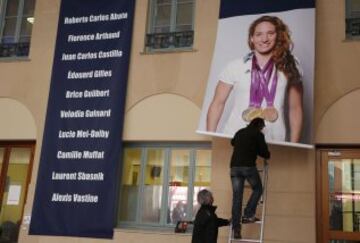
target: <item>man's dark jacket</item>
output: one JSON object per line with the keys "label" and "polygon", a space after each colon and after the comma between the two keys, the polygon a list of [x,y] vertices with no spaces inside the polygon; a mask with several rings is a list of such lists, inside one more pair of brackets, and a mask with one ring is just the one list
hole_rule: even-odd
{"label": "man's dark jacket", "polygon": [[229,225],[229,221],[225,219],[220,218],[219,219],[215,213],[216,207],[209,205],[202,205],[197,213],[195,218],[192,239],[192,243],[216,243],[218,234],[218,227]]}
{"label": "man's dark jacket", "polygon": [[248,127],[238,130],[231,142],[231,143],[234,148],[233,154],[232,155],[230,167],[251,167],[256,166],[256,159],[258,155],[266,159],[270,159],[270,153],[263,134],[257,127],[247,126]]}

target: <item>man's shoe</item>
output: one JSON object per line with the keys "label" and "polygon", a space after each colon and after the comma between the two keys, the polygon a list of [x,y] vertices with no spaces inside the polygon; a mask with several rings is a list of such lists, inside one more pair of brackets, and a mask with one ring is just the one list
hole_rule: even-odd
{"label": "man's shoe", "polygon": [[242,219],[242,223],[244,224],[253,223],[261,221],[260,219],[254,216],[250,217],[243,217]]}
{"label": "man's shoe", "polygon": [[234,239],[241,239],[242,238],[241,235],[240,229],[233,229],[234,231]]}

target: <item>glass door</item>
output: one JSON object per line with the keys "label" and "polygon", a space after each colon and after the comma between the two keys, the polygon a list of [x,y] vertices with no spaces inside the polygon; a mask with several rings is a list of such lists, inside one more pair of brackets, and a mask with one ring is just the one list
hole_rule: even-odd
{"label": "glass door", "polygon": [[318,218],[318,226],[321,231],[322,242],[333,243],[347,243],[360,242],[360,155],[360,150],[354,149],[333,149],[331,150],[321,150],[319,155],[321,160],[318,166],[321,175],[318,178],[318,192],[321,191],[321,204],[318,204],[318,214],[321,218]]}
{"label": "glass door", "polygon": [[1,165],[0,190],[0,242],[17,242],[18,232],[22,217],[27,193],[28,186],[30,181],[35,143],[20,143],[10,144],[0,143],[0,161]]}

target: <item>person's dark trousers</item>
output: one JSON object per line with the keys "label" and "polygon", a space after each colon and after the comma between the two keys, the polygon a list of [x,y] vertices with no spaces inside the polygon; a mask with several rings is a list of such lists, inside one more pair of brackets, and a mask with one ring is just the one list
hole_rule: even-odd
{"label": "person's dark trousers", "polygon": [[243,196],[244,188],[244,183],[246,179],[250,185],[252,189],[252,193],[247,203],[247,205],[244,211],[244,217],[251,217],[255,215],[258,202],[259,202],[262,192],[262,185],[260,177],[258,171],[256,167],[231,167],[231,179],[233,191],[232,214],[232,225],[234,229],[240,229],[240,223],[241,217]]}

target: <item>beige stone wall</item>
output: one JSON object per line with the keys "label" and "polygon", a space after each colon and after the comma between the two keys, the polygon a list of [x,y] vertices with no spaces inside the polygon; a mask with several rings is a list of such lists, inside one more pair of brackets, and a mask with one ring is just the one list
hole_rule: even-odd
{"label": "beige stone wall", "polygon": [[[315,134],[315,141],[319,143],[360,143],[360,138],[358,135],[358,128],[359,120],[358,113],[353,111],[359,106],[358,100],[354,100],[354,91],[360,87],[359,70],[360,47],[359,40],[355,41],[345,39],[345,1],[321,0],[317,2],[316,48],[316,65],[315,88],[315,122],[314,126]],[[327,112],[339,115],[330,117]],[[334,124],[336,122],[336,130],[333,132]],[[346,103],[350,99],[355,103]],[[344,98],[348,95],[353,98]],[[342,98],[346,99],[338,103]]]}
{"label": "beige stone wall", "polygon": [[[286,242],[307,243],[316,242],[315,217],[315,168],[314,157],[315,155],[313,150],[286,147],[274,145],[270,147],[272,157],[269,161],[268,190],[264,238],[266,242]],[[215,202],[218,206],[218,215],[227,218],[231,217],[231,204],[232,196],[231,183],[229,175],[229,163],[231,156],[231,148],[227,139],[213,139],[213,147],[212,178],[211,187],[214,193]],[[243,237],[259,238],[259,225],[250,225],[243,228]],[[226,239],[228,233],[228,229],[223,229],[220,235],[223,240],[218,242],[227,242]],[[244,196],[246,201],[249,195],[248,190]],[[258,167],[262,167],[262,161],[258,160]],[[261,206],[258,210],[259,217],[261,214]]]}
{"label": "beige stone wall", "polygon": [[[126,130],[123,136],[128,140],[194,141],[211,140],[211,138],[197,135],[194,131],[203,99],[215,41],[219,0],[197,1],[196,5],[195,34],[194,50],[185,52],[153,54],[144,54],[144,37],[146,28],[147,0],[137,0],[126,110]],[[315,107],[314,121],[315,141],[321,143],[359,143],[358,125],[360,121],[360,117],[354,110],[360,101],[358,89],[360,85],[358,74],[360,51],[359,41],[345,41],[344,12],[344,1],[330,0],[317,0],[316,38]],[[313,150],[275,146],[271,146],[272,156],[270,163],[268,203],[265,233],[266,242],[315,242],[315,155]],[[29,59],[21,61],[16,60],[0,61],[1,84],[0,97],[9,97],[22,103],[33,116],[36,126],[37,145],[34,163],[33,173],[24,214],[29,215],[31,211],[37,173],[50,82],[60,0],[37,0],[31,47]],[[213,145],[212,189],[215,195],[215,201],[218,206],[218,216],[230,217],[231,191],[228,166],[231,150],[228,139],[212,139]],[[189,108],[166,127],[170,131],[178,129],[180,133],[148,133],[141,135],[139,129],[145,129],[141,123],[132,122],[146,120],[152,112],[146,107],[157,102],[160,95],[163,99],[171,96],[169,106],[176,104],[179,109]],[[170,233],[116,229],[113,242],[157,242],[190,242],[190,235],[177,235]],[[28,225],[22,225],[20,233],[20,242],[33,243],[56,243],[109,242],[109,240],[83,239],[68,237],[40,237],[27,235]],[[162,119],[151,121],[150,131],[160,131],[165,127]],[[228,227],[220,230],[219,242],[227,242]],[[181,118],[188,120],[186,124],[175,122]],[[245,229],[245,233],[254,234],[255,229]],[[162,114],[154,106],[154,114]],[[169,111],[165,104],[162,111]],[[164,115],[172,117],[174,113]]]}
{"label": "beige stone wall", "polygon": [[[0,97],[7,97],[15,100],[23,105],[27,109],[27,113],[31,114],[36,127],[31,128],[31,132],[32,139],[36,137],[36,149],[33,166],[32,175],[28,192],[28,197],[25,205],[24,216],[30,215],[31,211],[37,175],[39,158],[41,147],[44,123],[48,97],[55,42],[60,1],[37,0],[35,10],[35,22],[33,26],[30,53],[28,59],[0,59],[0,66],[1,80]],[[20,230],[21,238],[26,237],[19,242],[29,242],[27,237],[28,225],[24,225]],[[26,139],[26,134],[17,133],[13,136],[17,139]],[[21,121],[18,120],[13,122],[25,122],[29,119]],[[9,138],[0,137],[1,140]]]}

